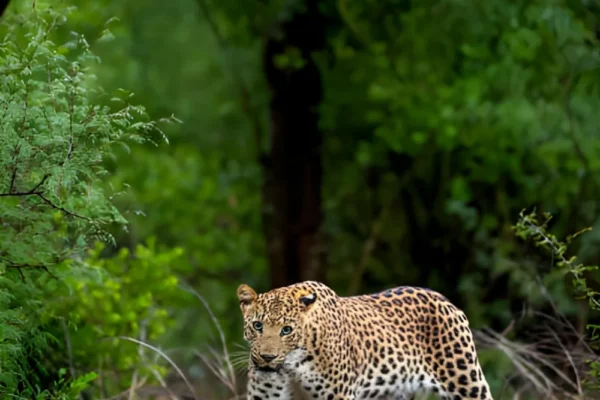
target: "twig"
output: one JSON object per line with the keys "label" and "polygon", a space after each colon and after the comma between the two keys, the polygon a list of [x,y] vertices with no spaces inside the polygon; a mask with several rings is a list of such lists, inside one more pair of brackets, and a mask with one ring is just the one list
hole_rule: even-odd
{"label": "twig", "polygon": [[[515,368],[519,371],[519,375],[527,379],[533,389],[552,398],[565,398],[576,398],[583,395],[581,383],[581,374],[594,351],[587,346],[583,352],[573,350],[582,338],[567,321],[562,321],[538,312],[536,314],[552,321],[561,323],[563,327],[570,328],[578,341],[574,346],[565,346],[554,329],[550,328],[548,335],[536,336],[536,343],[522,344],[508,340],[500,334],[490,330],[474,331],[475,336],[481,345],[498,349],[509,357]],[[566,357],[575,374],[574,380],[557,367]],[[555,377],[542,372],[542,368],[547,368]],[[572,390],[562,387],[567,384]]]}
{"label": "twig", "polygon": [[6,260],[10,263],[5,267],[12,269],[17,269],[22,274],[21,270],[24,269],[42,269],[46,272],[54,277],[54,275],[49,271],[48,267],[44,265],[24,264],[16,264],[11,261]]}
{"label": "twig", "polygon": [[[149,344],[133,338],[125,336],[117,336],[116,338],[133,342],[145,347],[149,348],[157,353],[169,363],[177,372],[181,377],[185,384],[192,394],[195,400],[199,400],[194,388],[189,381],[185,375],[173,360],[169,357],[161,350]],[[108,340],[112,338],[106,338],[101,340]]]}
{"label": "twig", "polygon": [[552,330],[551,333],[563,351],[565,355],[568,360],[571,367],[575,376],[575,382],[574,382],[578,395],[583,395],[582,390],[581,383],[578,370],[569,351],[565,347],[559,338],[557,334]]}
{"label": "twig", "polygon": [[[136,392],[135,388],[137,384],[139,377],[139,370],[137,366],[134,369],[132,377],[132,381],[129,394],[129,400],[134,400]],[[140,325],[140,341],[145,341],[146,337],[146,326],[147,328],[146,320],[143,320]],[[138,355],[142,361],[144,358],[144,349],[141,345],[138,348]]]}
{"label": "twig", "polygon": [[103,399],[106,400],[117,400],[123,398],[128,395],[131,390],[134,389],[138,389],[142,387],[145,383],[147,378],[143,378],[137,385],[136,387],[127,389],[124,391],[113,396],[111,397]]}
{"label": "twig", "polygon": [[196,351],[196,355],[200,358],[216,377],[235,394],[236,391],[233,383],[228,380],[226,374],[219,370],[212,364],[208,358],[199,351]]}
{"label": "twig", "polygon": [[152,368],[151,371],[153,375],[157,380],[161,386],[167,393],[171,400],[179,400],[178,398],[172,390],[168,388],[167,384],[164,380],[160,375],[156,369]]}
{"label": "twig", "polygon": [[24,284],[25,280],[25,276],[22,270],[20,268],[16,270],[19,272],[21,280]]}
{"label": "twig", "polygon": [[13,168],[10,185],[9,189],[9,193],[12,193],[14,190],[16,177],[18,168],[16,162]]}
{"label": "twig", "polygon": [[14,175],[11,181],[11,186],[8,193],[0,193],[0,197],[22,196],[37,195],[37,191],[45,182],[48,178],[49,178],[50,174],[46,174],[42,179],[35,187],[30,190],[26,192],[14,192],[13,189]]}
{"label": "twig", "polygon": [[[539,245],[548,245],[550,248],[554,256],[558,256],[560,260],[564,265],[568,267],[569,271],[575,278],[577,280],[581,279],[580,275],[573,267],[572,261],[567,259],[551,238],[549,238],[541,228],[528,220],[525,220],[524,223],[526,226],[542,238],[543,240],[539,242]],[[600,303],[592,296],[588,296],[590,302],[592,302],[596,307],[600,308]]]}
{"label": "twig", "polygon": [[513,318],[510,323],[501,333],[502,336],[506,337],[508,333],[510,333],[513,329],[515,324],[515,320]]}
{"label": "twig", "polygon": [[58,206],[54,204],[44,196],[40,193],[35,193],[35,195],[36,195],[53,208],[61,211],[70,216],[88,221],[88,222],[92,222],[92,219],[89,218],[72,212],[65,209],[65,208]]}
{"label": "twig", "polygon": [[45,183],[45,182],[50,176],[50,174],[45,174],[41,181],[30,191],[35,192]]}
{"label": "twig", "polygon": [[36,196],[51,207],[55,209],[59,210],[68,215],[77,218],[92,222],[92,219],[70,211],[62,207],[55,204],[44,195],[39,189],[46,181],[50,176],[50,174],[46,174],[38,184],[30,190],[25,192],[14,192],[10,191],[7,193],[0,193],[0,197],[9,197],[32,196]]}
{"label": "twig", "polygon": [[217,319],[213,313],[207,301],[203,297],[190,287],[186,286],[180,285],[183,289],[190,293],[195,295],[202,303],[208,312],[210,316],[218,331],[220,338],[223,350],[223,355],[229,371],[232,382],[232,386],[235,388],[236,386],[235,371],[230,359],[229,353],[228,351],[224,333]]}
{"label": "twig", "polygon": [[12,171],[10,184],[9,189],[9,193],[11,193],[14,191],[17,173],[18,171],[18,159],[20,152],[20,144],[17,144],[14,149],[13,154],[13,163],[14,163]]}
{"label": "twig", "polygon": [[73,361],[72,347],[67,325],[64,318],[60,319],[62,330],[63,328],[65,339],[65,344],[66,344],[68,360],[70,373],[71,373],[71,376],[74,380],[77,376],[76,375],[76,371],[74,366]]}
{"label": "twig", "polygon": [[128,400],[134,400],[135,395],[136,393],[136,389],[138,386],[138,368],[135,368],[132,377],[131,384],[129,389]]}

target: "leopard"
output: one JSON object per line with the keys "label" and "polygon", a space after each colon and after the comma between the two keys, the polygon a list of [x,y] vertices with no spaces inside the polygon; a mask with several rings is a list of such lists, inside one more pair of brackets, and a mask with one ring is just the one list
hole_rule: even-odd
{"label": "leopard", "polygon": [[432,289],[409,286],[400,286],[376,293],[342,297],[324,283],[313,281],[304,281],[259,294],[247,284],[241,284],[236,291],[243,318],[243,335],[249,346],[246,394],[248,400],[276,399],[281,400],[305,399],[344,400],[379,399],[384,400],[409,400],[422,393],[446,400],[476,399],[493,400],[491,392],[478,358],[474,339],[466,314],[440,293]]}

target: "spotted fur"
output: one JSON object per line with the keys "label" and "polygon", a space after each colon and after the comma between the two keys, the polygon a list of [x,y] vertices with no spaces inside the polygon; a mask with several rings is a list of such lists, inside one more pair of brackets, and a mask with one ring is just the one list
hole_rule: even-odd
{"label": "spotted fur", "polygon": [[244,321],[244,337],[250,343],[248,400],[280,399],[285,400],[296,398],[293,393],[301,392],[301,398],[331,400],[388,399],[410,399],[421,391],[438,393],[443,400],[477,399],[492,400],[488,385],[480,366],[468,320],[465,314],[439,293],[428,289],[412,287],[399,287],[375,294],[340,298],[333,290],[318,282],[308,281],[258,294],[246,284],[237,288]]}

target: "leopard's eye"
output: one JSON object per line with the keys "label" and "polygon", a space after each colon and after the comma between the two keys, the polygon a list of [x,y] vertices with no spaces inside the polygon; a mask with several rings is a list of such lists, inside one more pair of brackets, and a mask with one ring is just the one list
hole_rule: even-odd
{"label": "leopard's eye", "polygon": [[262,331],[263,327],[263,326],[262,322],[258,321],[254,321],[253,324],[253,328],[258,331]]}
{"label": "leopard's eye", "polygon": [[292,328],[289,326],[284,326],[281,330],[281,331],[280,335],[283,336],[288,335],[292,332]]}

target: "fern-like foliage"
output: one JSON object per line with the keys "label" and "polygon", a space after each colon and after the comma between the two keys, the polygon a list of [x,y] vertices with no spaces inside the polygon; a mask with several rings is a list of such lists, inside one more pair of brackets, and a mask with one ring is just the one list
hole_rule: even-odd
{"label": "fern-like foliage", "polygon": [[159,131],[154,121],[149,121],[143,107],[130,104],[131,95],[124,91],[115,96],[106,95],[96,84],[90,68],[99,60],[91,51],[86,38],[74,32],[66,43],[53,43],[51,33],[63,25],[70,10],[55,10],[33,1],[32,6],[4,15],[0,30],[0,139],[0,398],[68,398],[80,391],[94,374],[67,379],[66,371],[47,361],[49,350],[64,346],[64,337],[54,337],[46,327],[57,324],[58,316],[53,313],[52,297],[58,291],[64,292],[73,277],[85,272],[86,266],[83,260],[90,243],[97,240],[108,242],[112,239],[105,229],[108,224],[122,224],[126,222],[104,191],[102,178],[106,173],[103,162],[117,144],[145,140],[151,132]]}
{"label": "fern-like foliage", "polygon": [[[514,228],[516,235],[522,239],[532,241],[535,245],[548,251],[554,261],[555,267],[561,269],[564,273],[572,278],[572,283],[575,291],[575,295],[588,301],[590,309],[594,312],[600,311],[600,293],[587,285],[586,273],[597,274],[600,269],[597,265],[586,265],[577,261],[577,256],[568,256],[567,249],[572,240],[590,229],[584,229],[561,240],[548,231],[548,225],[552,217],[550,213],[544,213],[541,221],[535,212],[527,213],[521,212],[520,217]],[[589,376],[586,382],[591,391],[600,390],[600,359],[589,359],[590,368]],[[591,323],[586,326],[589,331],[589,340],[594,349],[600,349],[600,325],[596,323]]]}

